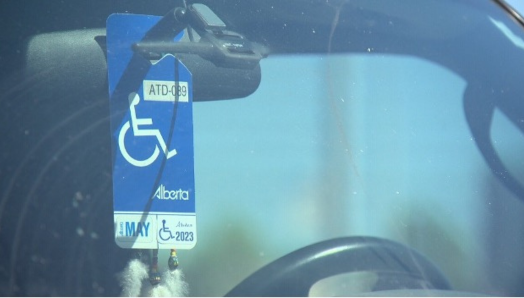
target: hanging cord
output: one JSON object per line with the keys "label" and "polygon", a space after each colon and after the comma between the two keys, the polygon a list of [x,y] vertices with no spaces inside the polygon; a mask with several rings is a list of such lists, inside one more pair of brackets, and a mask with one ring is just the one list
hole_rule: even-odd
{"label": "hanging cord", "polygon": [[[149,280],[152,286],[155,286],[161,283],[162,279],[161,275],[158,269],[158,249],[154,249],[152,252],[152,258],[150,264]],[[171,272],[173,272],[178,268],[179,264],[178,258],[176,249],[172,248],[168,260],[168,267]],[[144,260],[143,255],[143,250],[139,250],[137,254],[139,259]]]}
{"label": "hanging cord", "polygon": [[152,249],[152,258],[150,268],[149,276],[149,280],[152,286],[154,286],[158,285],[161,281],[161,276],[159,272],[158,271],[158,249],[154,249],[153,251]]}
{"label": "hanging cord", "polygon": [[[194,37],[192,27],[188,25],[187,28],[188,37],[191,42],[195,41],[194,40]],[[187,10],[188,8],[186,0],[183,0],[183,4],[185,9]]]}

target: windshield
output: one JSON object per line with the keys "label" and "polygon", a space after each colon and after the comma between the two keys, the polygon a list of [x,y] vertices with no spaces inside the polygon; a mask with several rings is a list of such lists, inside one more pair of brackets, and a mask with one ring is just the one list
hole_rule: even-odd
{"label": "windshield", "polygon": [[[337,1],[318,6],[327,15],[313,18],[314,5],[305,5],[301,15],[296,2],[261,4],[228,3],[240,11],[259,11],[251,21],[227,11],[227,2],[208,5],[236,30],[268,47],[271,53],[260,61],[261,81],[255,92],[241,99],[194,102],[193,111],[196,212],[198,216],[198,242],[192,250],[177,250],[178,256],[191,296],[213,296],[226,294],[256,270],[293,251],[318,242],[340,237],[369,236],[396,241],[420,252],[440,268],[455,290],[501,295],[523,295],[524,259],[524,197],[522,191],[524,183],[524,109],[521,79],[524,60],[524,28],[495,2],[427,2],[425,6],[413,3],[400,7],[382,2]],[[1,159],[1,238],[0,293],[11,295],[120,295],[122,272],[132,257],[132,252],[115,246],[113,229],[111,139],[107,93],[76,101],[70,94],[37,93],[47,73],[19,79],[16,69],[2,76]],[[347,275],[320,281],[311,288],[309,295],[348,295],[374,291],[379,278],[364,270],[364,275]],[[160,269],[165,270],[169,251],[159,251]],[[258,18],[268,20],[268,30],[262,29]],[[135,7],[133,12],[153,14],[145,9]],[[16,63],[6,62],[11,71]]]}

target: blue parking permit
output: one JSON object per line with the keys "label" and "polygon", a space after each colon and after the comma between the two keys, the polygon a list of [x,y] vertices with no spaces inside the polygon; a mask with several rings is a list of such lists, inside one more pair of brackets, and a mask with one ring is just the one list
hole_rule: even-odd
{"label": "blue parking permit", "polygon": [[[132,50],[133,44],[141,41],[151,28],[155,26],[162,17],[156,16],[121,14],[113,14],[107,20],[107,53],[113,161],[113,189],[115,241],[121,248],[146,249],[192,249],[197,242],[196,229],[192,104],[192,80],[190,71],[172,55],[167,55],[156,61],[151,61]],[[180,41],[182,33],[173,38],[173,42]]]}

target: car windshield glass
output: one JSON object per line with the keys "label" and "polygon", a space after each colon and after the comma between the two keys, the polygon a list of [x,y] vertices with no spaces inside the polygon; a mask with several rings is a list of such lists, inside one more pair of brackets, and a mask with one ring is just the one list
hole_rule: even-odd
{"label": "car windshield glass", "polygon": [[[193,249],[176,251],[190,296],[224,296],[253,273],[285,255],[309,245],[336,238],[363,236],[395,241],[422,254],[440,270],[454,290],[501,295],[523,295],[524,260],[524,158],[524,88],[520,81],[524,74],[524,28],[496,1],[427,1],[425,6],[411,0],[404,3],[369,1],[327,1],[300,6],[298,2],[230,1],[216,3],[203,1],[233,31],[267,51],[260,61],[260,85],[238,99],[195,101],[193,106],[195,187],[198,241]],[[7,295],[118,295],[142,286],[126,281],[128,267],[136,252],[115,245],[116,224],[113,220],[113,144],[118,141],[109,124],[109,98],[107,77],[92,74],[107,73],[103,33],[88,30],[103,27],[110,12],[129,12],[124,7],[104,7],[87,29],[73,23],[39,32],[27,29],[24,38],[76,29],[76,37],[88,32],[98,39],[89,38],[103,60],[96,60],[87,46],[83,63],[101,66],[78,81],[75,74],[81,68],[68,67],[69,57],[53,56],[55,45],[68,42],[66,35],[44,36],[48,43],[24,57],[25,43],[20,41],[12,48],[0,47],[6,67],[2,72],[0,130],[2,134],[0,162],[0,293]],[[408,288],[411,275],[363,268],[315,282],[307,293],[311,295],[349,295]],[[130,12],[161,15],[165,7],[184,6],[182,0],[158,9],[131,5]],[[168,271],[169,250],[159,250],[159,271]],[[29,73],[35,60],[52,66]],[[224,89],[227,78],[206,78]],[[418,288],[438,289],[429,282]],[[147,272],[141,277],[148,290]],[[247,85],[237,72],[238,84]],[[62,90],[82,90],[77,95]],[[324,257],[320,253],[307,261]],[[56,81],[53,72],[62,75]]]}

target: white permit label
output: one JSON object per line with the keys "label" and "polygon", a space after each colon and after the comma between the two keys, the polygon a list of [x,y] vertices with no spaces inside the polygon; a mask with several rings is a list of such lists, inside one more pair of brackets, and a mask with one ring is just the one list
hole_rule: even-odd
{"label": "white permit label", "polygon": [[189,102],[189,95],[188,86],[187,82],[176,82],[164,81],[148,80],[144,80],[143,83],[144,96],[144,100],[149,101],[155,101],[174,102],[178,96],[178,102]]}

